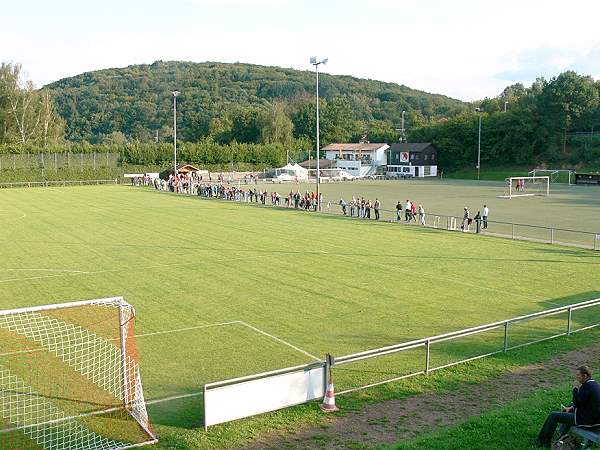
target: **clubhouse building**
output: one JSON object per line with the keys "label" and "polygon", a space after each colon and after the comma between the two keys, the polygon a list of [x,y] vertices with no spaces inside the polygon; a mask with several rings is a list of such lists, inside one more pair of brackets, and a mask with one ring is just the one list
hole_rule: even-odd
{"label": "clubhouse building", "polygon": [[402,177],[422,177],[437,176],[437,170],[438,150],[430,143],[396,143],[391,145],[387,151],[387,157],[385,173],[387,178]]}

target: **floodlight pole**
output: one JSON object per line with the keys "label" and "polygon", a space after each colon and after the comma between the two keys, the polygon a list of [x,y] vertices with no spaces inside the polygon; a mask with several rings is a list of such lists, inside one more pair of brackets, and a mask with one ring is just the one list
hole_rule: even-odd
{"label": "floodlight pole", "polygon": [[315,66],[316,74],[316,176],[316,186],[317,206],[317,210],[321,211],[320,192],[320,134],[319,111],[319,77],[318,66],[321,64],[326,64],[328,60],[327,58],[317,61],[317,57],[311,57],[310,63]]}
{"label": "floodlight pole", "polygon": [[507,112],[507,106],[509,102],[507,101],[505,101],[504,104],[504,112]]}
{"label": "floodlight pole", "polygon": [[176,120],[177,114],[177,105],[176,101],[177,97],[180,93],[179,91],[172,91],[173,99],[173,106],[174,110],[173,121],[173,128],[174,132],[173,136],[174,142],[174,177],[177,177],[177,118]]}
{"label": "floodlight pole", "polygon": [[405,134],[405,119],[404,119],[406,111],[404,109],[401,114],[401,142],[405,142],[406,141]]}
{"label": "floodlight pole", "polygon": [[482,123],[481,110],[480,108],[476,108],[476,112],[477,112],[479,117],[478,124],[478,146],[477,167],[477,180],[481,179],[480,178],[480,166],[481,144],[481,125]]}

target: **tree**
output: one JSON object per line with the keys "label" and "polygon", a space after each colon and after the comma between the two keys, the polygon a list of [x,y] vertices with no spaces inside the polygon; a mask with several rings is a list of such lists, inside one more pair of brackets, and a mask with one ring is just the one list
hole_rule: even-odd
{"label": "tree", "polygon": [[294,124],[288,116],[286,112],[286,104],[282,102],[274,102],[269,109],[264,112],[262,119],[262,143],[274,143],[289,144],[293,139],[293,134]]}
{"label": "tree", "polygon": [[60,142],[64,134],[64,121],[57,115],[51,93],[47,90],[37,91],[31,81],[24,79],[21,74],[21,65],[2,63],[0,67],[0,134],[1,142],[7,143],[14,142],[21,145],[36,144],[46,146]]}

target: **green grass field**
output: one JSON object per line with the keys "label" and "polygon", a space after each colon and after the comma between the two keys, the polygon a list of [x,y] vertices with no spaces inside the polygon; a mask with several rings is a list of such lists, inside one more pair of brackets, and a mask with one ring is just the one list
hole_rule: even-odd
{"label": "green grass field", "polygon": [[[348,201],[354,196],[359,197],[363,196],[373,201],[377,197],[381,202],[383,209],[393,211],[398,200],[404,204],[407,199],[423,205],[427,214],[438,214],[462,217],[463,207],[468,206],[473,217],[486,203],[490,209],[490,220],[594,232],[600,232],[600,190],[595,186],[573,186],[551,183],[549,197],[538,196],[509,199],[496,198],[504,194],[505,183],[497,181],[480,181],[430,178],[392,181],[362,181],[330,183],[322,183],[322,191],[326,201],[331,201],[331,211],[339,212],[337,204],[341,197]],[[307,184],[283,183],[258,185],[269,191],[275,190],[286,196],[291,190],[303,192],[307,190],[315,190],[315,183]],[[385,218],[391,218],[393,214],[388,214]]]}
{"label": "green grass field", "polygon": [[[137,308],[137,332],[146,400],[198,393],[207,382],[306,363],[327,353],[341,355],[526,314],[600,296],[599,254],[586,250],[362,221],[295,211],[260,207],[167,194],[121,186],[5,190],[0,193],[2,256],[0,263],[0,309],[120,295]],[[152,405],[149,410],[159,436],[167,436],[165,448],[193,448],[197,445],[226,446],[239,441],[227,436],[229,427],[215,427],[209,440],[203,438],[200,396]],[[340,184],[325,186],[330,196],[353,190],[386,199],[431,195],[431,208],[450,208],[449,200],[460,205],[469,191],[478,203],[496,188],[489,186],[482,190],[466,183],[445,191],[449,199],[435,198],[435,182],[414,182],[391,184]],[[575,199],[567,206],[591,224],[598,211],[591,189],[564,192]],[[511,200],[505,208],[520,208],[524,216],[547,213],[548,201],[561,202],[560,197]],[[457,350],[448,347],[437,356],[443,359]]]}

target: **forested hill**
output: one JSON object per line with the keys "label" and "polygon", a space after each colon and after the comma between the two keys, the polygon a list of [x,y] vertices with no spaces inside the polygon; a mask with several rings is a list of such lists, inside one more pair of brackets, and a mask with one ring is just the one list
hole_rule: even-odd
{"label": "forested hill", "polygon": [[[178,136],[187,141],[197,141],[208,136],[223,143],[230,141],[246,142],[283,141],[289,138],[312,138],[311,110],[314,106],[315,72],[245,64],[170,62],[159,62],[148,65],[140,65],[89,72],[55,82],[45,87],[52,91],[58,111],[66,123],[66,136],[68,140],[98,143],[121,139],[147,141],[154,139],[157,131],[162,141],[171,135],[173,105],[171,92],[178,89],[181,93],[178,99]],[[356,140],[368,128],[371,140],[395,140],[394,129],[399,127],[402,109],[407,111],[407,124],[417,125],[424,120],[451,116],[467,108],[463,102],[445,96],[426,93],[401,85],[345,76],[335,76],[322,73],[320,77],[320,94],[324,100],[323,109],[324,140]]]}

